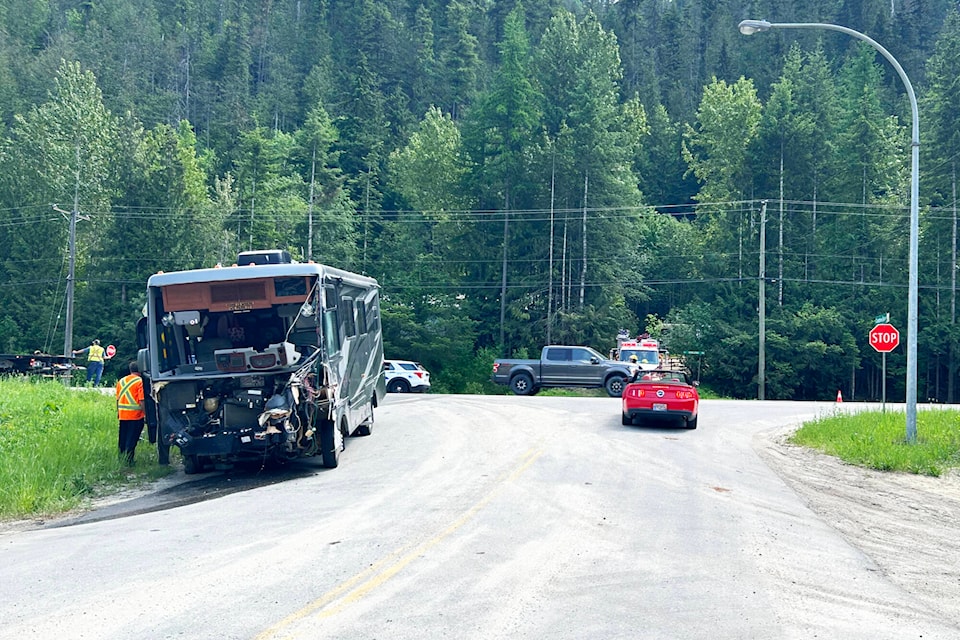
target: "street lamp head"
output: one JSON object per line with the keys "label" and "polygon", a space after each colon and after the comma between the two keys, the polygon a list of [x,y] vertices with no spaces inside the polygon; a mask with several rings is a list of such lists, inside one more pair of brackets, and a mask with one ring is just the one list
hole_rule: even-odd
{"label": "street lamp head", "polygon": [[758,32],[767,30],[771,28],[771,23],[764,20],[744,20],[739,23],[739,31],[744,35],[751,35]]}

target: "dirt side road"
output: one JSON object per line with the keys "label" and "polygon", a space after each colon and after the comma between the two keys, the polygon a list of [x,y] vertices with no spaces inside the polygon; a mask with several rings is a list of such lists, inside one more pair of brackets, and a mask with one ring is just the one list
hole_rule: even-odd
{"label": "dirt side road", "polygon": [[846,464],[837,459],[787,442],[794,428],[758,434],[755,438],[755,448],[767,464],[827,523],[834,527],[853,545],[872,558],[890,580],[916,596],[947,619],[960,625],[960,474],[953,472],[940,478],[876,471]]}

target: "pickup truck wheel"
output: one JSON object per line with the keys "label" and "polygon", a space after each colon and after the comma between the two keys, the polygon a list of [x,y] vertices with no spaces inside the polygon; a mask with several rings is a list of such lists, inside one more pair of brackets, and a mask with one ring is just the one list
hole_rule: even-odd
{"label": "pickup truck wheel", "polygon": [[623,393],[626,383],[626,378],[619,376],[612,376],[606,380],[605,389],[609,396],[614,397],[621,397]]}
{"label": "pickup truck wheel", "polygon": [[532,377],[527,373],[519,373],[510,380],[510,389],[517,395],[532,395],[535,389]]}

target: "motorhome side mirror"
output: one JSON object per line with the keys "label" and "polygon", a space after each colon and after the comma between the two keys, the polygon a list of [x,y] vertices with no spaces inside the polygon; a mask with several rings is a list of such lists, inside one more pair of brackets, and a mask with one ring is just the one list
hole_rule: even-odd
{"label": "motorhome side mirror", "polygon": [[148,322],[146,317],[139,319],[136,328],[137,344],[138,348],[144,348],[148,346]]}
{"label": "motorhome side mirror", "polygon": [[137,355],[137,362],[140,373],[149,377],[150,372],[149,353],[149,349],[143,348],[138,350]]}

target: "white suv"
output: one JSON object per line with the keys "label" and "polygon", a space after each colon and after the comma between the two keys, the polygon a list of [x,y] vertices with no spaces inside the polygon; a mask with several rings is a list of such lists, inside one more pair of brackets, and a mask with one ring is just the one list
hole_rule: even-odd
{"label": "white suv", "polygon": [[384,360],[385,379],[387,392],[394,393],[427,392],[430,387],[430,374],[420,363],[406,360]]}

